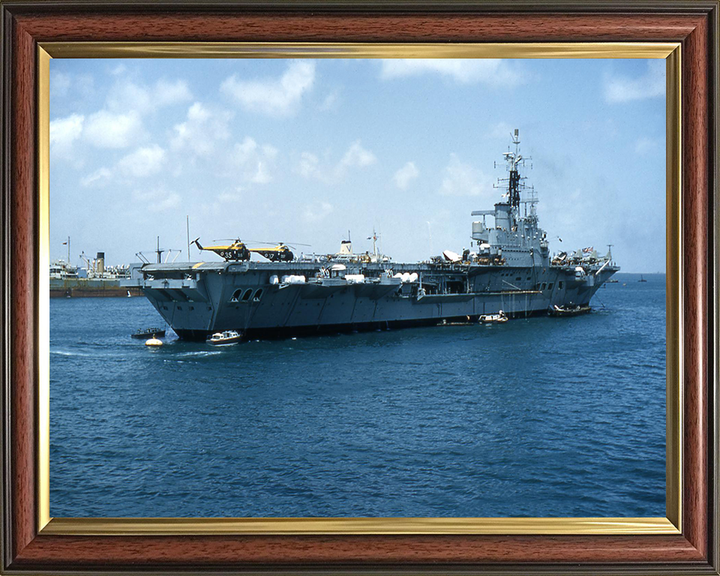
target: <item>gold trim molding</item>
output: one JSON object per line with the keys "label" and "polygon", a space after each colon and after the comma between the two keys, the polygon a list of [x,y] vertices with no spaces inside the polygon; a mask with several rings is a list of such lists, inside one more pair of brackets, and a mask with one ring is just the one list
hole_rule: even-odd
{"label": "gold trim molding", "polygon": [[42,531],[43,535],[180,535],[202,534],[225,535],[269,534],[278,535],[386,534],[402,535],[433,534],[443,535],[522,534],[545,535],[573,534],[580,535],[665,534],[679,534],[677,529],[667,518],[226,518],[55,518]]}
{"label": "gold trim molding", "polygon": [[[40,42],[38,48],[38,207],[39,211],[38,370],[39,377],[37,399],[38,431],[38,530],[44,535],[166,535],[212,534],[220,535],[268,534],[467,534],[602,535],[679,534],[681,530],[682,456],[682,289],[680,281],[682,269],[681,156],[681,77],[680,43],[542,43],[472,44],[214,43]],[[667,347],[666,518],[51,518],[49,480],[49,98],[49,71],[51,58],[575,58],[654,58],[667,60],[667,144],[667,307]]]}
{"label": "gold trim molding", "polygon": [[121,42],[45,42],[40,45],[54,58],[356,58],[530,58],[534,59],[569,58],[666,58],[678,47],[678,43],[643,43],[621,42],[599,43],[498,43],[479,44],[463,43],[443,44],[331,43],[207,43],[163,42],[159,43]]}

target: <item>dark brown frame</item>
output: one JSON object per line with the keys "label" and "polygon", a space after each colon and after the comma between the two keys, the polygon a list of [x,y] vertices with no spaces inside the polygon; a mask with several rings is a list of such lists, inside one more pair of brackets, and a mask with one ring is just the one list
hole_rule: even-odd
{"label": "dark brown frame", "polygon": [[[717,297],[716,207],[718,156],[717,144],[718,0],[680,1],[676,0],[556,2],[539,6],[531,2],[384,2],[266,3],[166,2],[161,0],[112,2],[6,0],[2,4],[2,127],[0,263],[3,331],[2,336],[2,553],[0,569],[3,573],[71,572],[210,571],[257,573],[447,573],[608,573],[719,574],[718,498]],[[581,536],[425,535],[179,536],[67,536],[37,533],[37,348],[38,244],[36,99],[38,42],[91,41],[400,42],[500,42],[653,41],[682,43],[682,163],[684,361],[682,535]]]}

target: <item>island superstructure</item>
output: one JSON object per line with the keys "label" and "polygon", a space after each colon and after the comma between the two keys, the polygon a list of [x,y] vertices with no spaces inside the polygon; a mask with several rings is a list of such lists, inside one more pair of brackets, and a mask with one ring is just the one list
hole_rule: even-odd
{"label": "island superstructure", "polygon": [[592,295],[618,270],[610,251],[602,257],[592,248],[550,255],[547,233],[539,227],[536,207],[538,200],[534,190],[526,186],[519,169],[524,166],[517,129],[513,136],[514,149],[504,154],[509,177],[501,180],[504,193],[493,209],[471,212],[479,218],[472,223],[471,247],[458,254],[447,250],[441,255],[420,263],[396,263],[373,248],[373,253],[355,254],[349,241],[344,241],[338,254],[296,258],[284,244],[267,253],[268,262],[251,260],[251,253],[240,240],[226,246],[198,247],[221,254],[226,261],[143,265],[140,284],[145,295],[181,339],[204,340],[212,333],[235,329],[249,338],[278,337],[318,333],[433,325],[445,322],[475,322],[481,316],[502,312],[510,318],[544,314],[557,307],[589,306]]}

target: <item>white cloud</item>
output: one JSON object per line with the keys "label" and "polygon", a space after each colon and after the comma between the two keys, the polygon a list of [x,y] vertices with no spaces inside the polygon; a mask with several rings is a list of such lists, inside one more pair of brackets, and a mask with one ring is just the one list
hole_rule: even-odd
{"label": "white cloud", "polygon": [[514,86],[523,82],[523,78],[515,66],[507,61],[496,59],[387,59],[381,61],[381,78],[386,79],[402,78],[427,74],[439,74],[450,78],[462,84],[481,83],[496,86]]}
{"label": "white cloud", "polygon": [[144,177],[159,172],[165,160],[166,155],[164,150],[158,144],[153,145],[137,149],[136,151],[122,158],[118,163],[118,167],[123,174],[136,177]]}
{"label": "white cloud", "polygon": [[192,100],[192,95],[185,81],[179,80],[172,82],[163,79],[159,79],[154,86],[154,100],[158,106],[165,106]]}
{"label": "white cloud", "polygon": [[342,180],[350,168],[363,168],[374,164],[377,160],[376,156],[370,151],[362,147],[360,141],[355,141],[348,149],[340,160],[334,165],[330,165],[322,166],[320,160],[315,154],[308,152],[303,152],[295,171],[305,178],[314,178],[327,183],[336,183]]}
{"label": "white cloud", "polygon": [[147,210],[154,213],[163,212],[176,207],[180,205],[180,196],[174,192],[170,192],[161,187],[152,189],[140,190],[136,190],[132,195],[133,199],[137,202],[145,205]]}
{"label": "white cloud", "polygon": [[320,106],[320,110],[324,111],[328,111],[337,110],[339,103],[339,92],[336,90],[331,93],[327,95],[323,101]]}
{"label": "white cloud", "polygon": [[332,213],[334,209],[331,204],[323,201],[324,202],[316,202],[311,205],[306,206],[303,215],[304,220],[311,223],[317,222],[323,219]]}
{"label": "white cloud", "polygon": [[170,81],[161,78],[152,85],[138,84],[127,78],[121,76],[115,82],[109,92],[106,103],[108,109],[114,112],[126,113],[130,111],[136,111],[141,114],[146,114],[162,107],[192,100],[192,95],[186,82],[182,80]]}
{"label": "white cloud", "polygon": [[289,64],[283,75],[279,78],[271,78],[259,80],[249,80],[245,81],[238,79],[237,75],[233,75],[225,80],[220,87],[221,91],[236,101],[243,107],[249,111],[258,112],[273,116],[288,116],[294,112],[304,93],[311,89],[315,79],[315,63],[307,61],[295,61]]}
{"label": "white cloud", "polygon": [[109,182],[112,176],[113,172],[109,169],[105,167],[101,167],[100,169],[81,179],[80,183],[84,187],[103,187]]}
{"label": "white cloud", "polygon": [[190,106],[187,115],[187,120],[174,126],[174,135],[171,141],[171,147],[175,150],[182,150],[189,151],[195,155],[204,157],[212,155],[216,150],[219,143],[228,140],[230,136],[227,126],[233,115],[222,111],[211,111],[200,103],[196,102]]}
{"label": "white cloud", "polygon": [[246,136],[242,143],[237,143],[234,148],[232,154],[232,159],[233,163],[239,165],[242,171],[242,175],[244,179],[250,182],[258,184],[264,184],[269,183],[272,179],[270,172],[277,154],[277,149],[270,145],[259,146],[253,138]]}
{"label": "white cloud", "polygon": [[297,171],[300,175],[306,178],[317,177],[320,175],[319,166],[319,160],[317,156],[309,152],[303,152],[298,166]]}
{"label": "white cloud", "polygon": [[340,163],[340,168],[343,169],[346,167],[361,167],[368,166],[376,162],[376,157],[372,152],[365,149],[361,146],[360,141],[355,141],[350,147],[343,157]]}
{"label": "white cloud", "polygon": [[131,111],[125,114],[121,113],[113,113],[105,110],[101,110],[93,114],[88,118],[83,135],[86,140],[93,145],[100,148],[124,148],[136,143],[143,133],[142,123],[139,114],[135,111]]}
{"label": "white cloud", "polygon": [[440,191],[441,195],[456,196],[477,196],[484,195],[491,197],[494,191],[492,184],[492,179],[479,170],[468,164],[462,163],[455,154],[451,154],[449,164],[445,169]]}
{"label": "white cloud", "polygon": [[665,60],[650,60],[645,74],[639,77],[631,78],[624,76],[607,76],[605,80],[604,92],[606,101],[612,103],[618,103],[664,96],[666,91],[665,68]]}
{"label": "white cloud", "polygon": [[52,152],[65,156],[69,154],[72,148],[73,143],[81,136],[84,122],[84,115],[73,114],[67,117],[54,120],[50,122],[50,147]]}
{"label": "white cloud", "polygon": [[397,171],[393,177],[393,180],[399,189],[406,190],[410,182],[418,177],[419,172],[414,163],[410,161]]}
{"label": "white cloud", "polygon": [[150,92],[145,86],[141,86],[125,78],[116,80],[106,99],[107,109],[116,113],[126,113],[129,111],[133,111],[144,114],[151,110],[154,106],[152,96]]}
{"label": "white cloud", "polygon": [[219,203],[236,203],[242,200],[243,196],[243,187],[238,187],[233,191],[224,192],[217,195],[217,199]]}

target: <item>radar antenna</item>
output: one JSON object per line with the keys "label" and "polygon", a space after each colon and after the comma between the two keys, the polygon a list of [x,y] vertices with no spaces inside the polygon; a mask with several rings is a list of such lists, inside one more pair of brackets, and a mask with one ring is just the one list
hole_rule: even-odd
{"label": "radar antenna", "polygon": [[519,130],[515,129],[512,137],[512,141],[515,146],[515,152],[508,152],[504,154],[506,160],[509,173],[509,182],[508,189],[510,205],[515,209],[519,209],[520,201],[520,175],[518,170],[518,166],[523,159],[519,152],[519,146],[520,142],[519,135]]}
{"label": "radar antenna", "polygon": [[[503,196],[508,198],[507,203],[510,205],[514,219],[521,217],[520,208],[520,204],[525,204],[525,212],[524,216],[528,217],[528,204],[530,205],[531,211],[531,217],[534,217],[534,207],[537,202],[537,197],[534,188],[526,186],[524,182],[526,178],[520,175],[519,169],[520,165],[525,166],[525,160],[531,159],[520,154],[520,143],[519,130],[516,128],[511,136],[512,144],[514,144],[514,151],[509,150],[503,154],[509,175],[509,178],[499,178],[497,182],[507,182],[507,191]],[[524,192],[526,198],[521,197]],[[502,186],[494,186],[499,188]]]}

